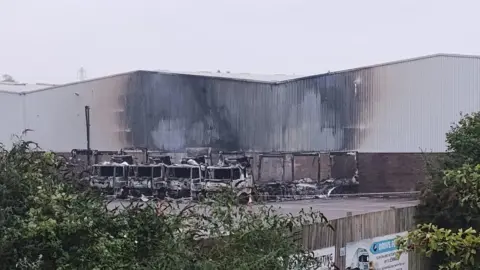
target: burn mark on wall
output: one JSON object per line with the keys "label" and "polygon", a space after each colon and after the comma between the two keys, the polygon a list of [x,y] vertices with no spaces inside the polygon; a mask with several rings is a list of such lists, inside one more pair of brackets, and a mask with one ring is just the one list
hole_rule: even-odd
{"label": "burn mark on wall", "polygon": [[355,149],[359,134],[358,127],[361,107],[358,102],[354,89],[355,74],[345,73],[319,76],[278,84],[260,83],[187,75],[176,75],[151,72],[134,72],[131,77],[126,95],[125,113],[126,125],[131,132],[126,137],[130,146],[144,147],[174,151],[179,151],[189,147],[209,147],[226,150],[274,151],[346,150]]}
{"label": "burn mark on wall", "polygon": [[[204,128],[204,137],[208,138],[209,143],[206,145],[200,145],[215,148],[221,150],[238,150],[240,147],[238,137],[238,133],[232,125],[230,120],[232,118],[227,107],[222,105],[219,105],[214,97],[212,90],[208,85],[205,78],[199,79],[195,78],[199,81],[198,86],[198,91],[193,91],[193,94],[197,103],[198,109],[199,107],[198,113],[195,113],[192,118],[194,121],[191,125],[198,122],[202,123]],[[187,140],[187,147],[199,147],[199,145],[195,145],[195,139]],[[217,136],[213,136],[213,134],[218,134]]]}
{"label": "burn mark on wall", "polygon": [[[310,81],[309,86],[320,95],[318,97],[323,108],[319,118],[322,124],[322,130],[326,129],[331,131],[334,136],[341,137],[341,143],[324,149],[315,149],[318,150],[351,150],[356,148],[356,143],[361,135],[358,128],[360,116],[360,105],[356,96],[354,88],[354,82],[355,74],[347,72],[348,73],[328,74],[306,79]],[[294,83],[299,83],[295,81]]]}
{"label": "burn mark on wall", "polygon": [[223,105],[219,105],[216,99],[211,86],[205,78],[191,76],[169,75],[146,72],[136,72],[131,79],[130,87],[128,87],[125,109],[127,116],[127,121],[132,133],[128,142],[131,146],[146,147],[153,149],[180,150],[190,147],[211,147],[228,150],[239,149],[238,134],[230,122],[231,117],[228,108]]}
{"label": "burn mark on wall", "polygon": [[124,100],[125,110],[124,108],[126,122],[125,125],[125,139],[128,147],[148,147],[148,140],[145,131],[149,128],[145,124],[146,99],[145,88],[141,77],[145,75],[141,72],[135,72],[129,78]]}

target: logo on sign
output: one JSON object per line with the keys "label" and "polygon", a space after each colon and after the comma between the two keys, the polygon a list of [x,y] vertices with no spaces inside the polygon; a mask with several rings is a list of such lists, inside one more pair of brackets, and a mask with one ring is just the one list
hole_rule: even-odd
{"label": "logo on sign", "polygon": [[387,239],[389,240],[384,240],[376,242],[373,243],[370,248],[370,252],[373,254],[377,254],[394,251],[396,250],[395,241],[395,239]]}

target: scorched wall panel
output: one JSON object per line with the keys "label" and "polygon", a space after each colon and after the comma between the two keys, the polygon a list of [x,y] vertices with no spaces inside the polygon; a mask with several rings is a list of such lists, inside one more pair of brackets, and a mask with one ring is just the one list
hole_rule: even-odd
{"label": "scorched wall panel", "polygon": [[[340,106],[342,95],[337,95],[331,90],[316,88],[317,84],[308,80],[302,83],[284,85],[184,75],[177,75],[143,72],[135,74],[135,87],[130,88],[126,98],[126,115],[132,134],[131,145],[177,151],[190,147],[210,147],[227,150],[264,151],[288,151],[338,149],[343,147],[341,120],[336,118],[337,110],[346,110]],[[322,99],[323,94],[331,99]],[[329,102],[336,104],[330,107]]]}
{"label": "scorched wall panel", "polygon": [[449,131],[451,124],[459,120],[461,112],[467,113],[480,110],[480,57],[436,56],[406,61],[299,79],[279,85],[278,89],[287,88],[290,96],[289,100],[295,100],[297,94],[308,91],[313,95],[303,99],[305,106],[293,107],[289,115],[297,123],[296,127],[282,134],[287,149],[310,150],[356,150],[366,152],[413,152],[426,151],[441,152],[446,150],[445,133]]}
{"label": "scorched wall panel", "polygon": [[[418,59],[298,79],[280,83],[255,82],[220,78],[141,71],[57,87],[20,96],[10,95],[5,99],[5,111],[19,112],[10,120],[4,119],[5,125],[13,127],[1,135],[3,140],[23,127],[35,130],[27,137],[39,142],[42,147],[59,151],[69,151],[73,148],[86,148],[84,105],[91,105],[92,149],[109,150],[132,146],[180,152],[189,147],[212,147],[218,149],[262,152],[271,151],[302,151],[355,150],[366,152],[417,152],[423,150],[438,152],[445,151],[445,135],[451,124],[459,119],[461,111],[466,113],[480,110],[480,57],[435,56]],[[24,106],[11,106],[23,102]]]}

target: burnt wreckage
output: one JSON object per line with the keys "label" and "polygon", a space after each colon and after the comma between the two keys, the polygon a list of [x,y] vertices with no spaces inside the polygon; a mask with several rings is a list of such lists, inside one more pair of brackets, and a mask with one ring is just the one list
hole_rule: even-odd
{"label": "burnt wreckage", "polygon": [[250,169],[250,159],[246,157],[241,157],[224,159],[216,165],[209,165],[211,158],[207,156],[188,157],[183,159],[180,164],[174,164],[169,155],[146,155],[145,162],[137,163],[132,155],[124,155],[116,154],[108,161],[101,162],[93,165],[88,179],[91,186],[102,190],[105,194],[121,198],[138,197],[143,198],[154,197],[162,199],[166,197],[177,198],[183,198],[190,197],[196,201],[224,189],[232,189],[236,194],[240,202],[246,203],[252,193],[253,187],[252,175]]}
{"label": "burnt wreckage", "polygon": [[[358,173],[355,152],[334,152],[328,153],[328,174],[321,176],[320,153],[300,153],[265,154],[259,155],[258,179],[254,182],[252,165],[253,157],[247,155],[243,152],[218,152],[218,163],[213,165],[211,151],[201,154],[197,153],[182,159],[179,164],[173,163],[172,158],[167,155],[153,152],[143,149],[138,152],[143,156],[141,162],[137,162],[133,152],[123,150],[116,152],[108,151],[104,152],[96,151],[89,152],[94,158],[95,164],[90,169],[88,179],[91,186],[101,189],[105,194],[121,198],[142,198],[153,197],[162,199],[166,197],[175,198],[190,198],[194,200],[200,200],[223,189],[232,189],[240,202],[248,202],[250,195],[256,200],[273,200],[328,197],[338,194],[358,193]],[[309,156],[317,160],[317,181],[307,177],[296,179],[295,166],[295,157]],[[262,160],[266,158],[278,158],[282,160],[283,172],[281,179],[262,181],[261,169]],[[286,182],[285,175],[286,155],[291,156],[291,180]],[[110,156],[109,160],[101,162],[101,156]],[[74,156],[84,152],[76,150]]]}
{"label": "burnt wreckage", "polygon": [[[257,199],[271,200],[293,199],[324,198],[337,195],[352,194],[358,193],[359,182],[358,177],[357,152],[332,152],[326,153],[312,152],[308,153],[300,152],[287,152],[283,153],[269,153],[259,155],[258,179],[255,183]],[[262,164],[264,159],[276,159],[280,160],[282,175],[276,179],[262,180]],[[303,158],[308,157],[312,160],[313,166],[316,162],[316,168],[310,168],[317,174],[314,179],[308,177],[298,178],[295,171],[296,165],[296,158]],[[285,180],[286,168],[285,164],[288,164],[288,157],[290,157],[291,178]],[[324,161],[323,168],[321,166],[320,156],[328,157],[328,161]]]}

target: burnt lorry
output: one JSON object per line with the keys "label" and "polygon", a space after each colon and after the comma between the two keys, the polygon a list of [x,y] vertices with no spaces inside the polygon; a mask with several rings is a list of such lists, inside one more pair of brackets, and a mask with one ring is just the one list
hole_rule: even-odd
{"label": "burnt lorry", "polygon": [[161,164],[136,164],[134,165],[129,165],[128,176],[128,186],[130,195],[134,197],[146,196],[150,196],[165,197],[164,192],[165,194],[166,184],[164,178],[164,166]]}
{"label": "burnt lorry", "polygon": [[[240,203],[247,203],[252,192],[253,188],[253,182],[251,176],[242,168],[238,166],[233,166],[208,166],[206,169],[205,176],[202,180],[201,189],[201,194],[208,197],[209,196],[226,189],[232,189],[238,199]],[[198,193],[192,197],[197,198],[198,197]]]}
{"label": "burnt lorry", "polygon": [[148,158],[148,163],[152,166],[154,166],[152,180],[153,197],[154,196],[160,199],[163,199],[167,197],[168,189],[168,184],[166,178],[166,166],[169,166],[173,164],[170,155],[150,155]]}
{"label": "burnt lorry", "polygon": [[125,189],[128,185],[127,177],[128,171],[128,164],[124,164],[112,162],[104,162],[100,164],[96,164],[92,166],[92,172],[90,176],[90,186],[99,189],[107,195],[115,196],[119,194],[125,193]]}
{"label": "burnt lorry", "polygon": [[252,194],[253,186],[253,181],[250,163],[251,158],[244,155],[226,154],[220,152],[219,161],[216,165],[211,165],[211,155],[200,155],[193,157],[189,157],[182,159],[181,164],[174,164],[165,166],[165,171],[168,190],[168,195],[175,198],[186,197],[190,197],[194,200],[199,200],[219,192],[224,189],[233,189],[233,190],[241,202],[248,202],[248,198]]}
{"label": "burnt lorry", "polygon": [[120,198],[139,197],[157,197],[162,199],[168,196],[173,198],[190,197],[190,185],[191,179],[200,178],[198,166],[193,166],[181,164],[172,164],[170,156],[154,156],[149,158],[146,163],[136,163],[131,155],[117,155],[111,157],[111,161],[99,163],[92,166],[92,171],[89,178],[91,186],[98,188],[108,195],[116,196]]}
{"label": "burnt lorry", "polygon": [[166,188],[167,196],[174,198],[180,198],[191,197],[192,188],[192,184],[197,183],[201,181],[200,166],[196,165],[182,164],[173,164],[171,165],[165,165],[165,170]]}
{"label": "burnt lorry", "polygon": [[[281,152],[279,153],[265,153],[259,155],[258,168],[258,177],[255,183],[256,189],[256,199],[271,201],[297,199],[324,198],[358,193],[359,183],[357,157],[356,152]],[[264,170],[262,165],[266,165]]]}
{"label": "burnt lorry", "polygon": [[93,165],[89,178],[91,186],[99,189],[107,195],[109,195],[121,198],[148,196],[153,196],[153,180],[155,175],[162,171],[162,167],[145,164],[136,164],[132,155],[112,155],[109,162],[107,161]]}
{"label": "burnt lorry", "polygon": [[112,156],[110,161],[93,165],[91,174],[89,178],[91,186],[99,188],[106,194],[122,198],[135,197],[180,198],[192,197],[195,201],[226,188],[233,189],[241,201],[248,201],[248,197],[253,193],[253,177],[250,164],[251,158],[243,156],[232,156],[226,157],[221,154],[217,165],[210,165],[212,159],[207,156],[188,157],[183,159],[180,164],[174,164],[169,156],[149,156],[147,162],[138,164],[131,155],[118,155]]}
{"label": "burnt lorry", "polygon": [[196,185],[192,195],[194,199],[200,196],[208,196],[226,189],[232,189],[240,203],[247,203],[250,197],[253,193],[253,174],[251,170],[251,162],[252,158],[235,152],[233,153],[228,153],[220,152],[218,163],[215,165],[206,166],[202,171],[202,180]]}

